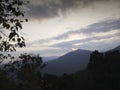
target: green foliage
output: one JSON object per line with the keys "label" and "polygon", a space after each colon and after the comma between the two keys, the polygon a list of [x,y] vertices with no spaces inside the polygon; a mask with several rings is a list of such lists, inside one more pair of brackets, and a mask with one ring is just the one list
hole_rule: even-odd
{"label": "green foliage", "polygon": [[[22,29],[22,23],[24,22],[28,22],[28,18],[27,20],[24,16],[24,13],[22,9],[23,5],[25,5],[29,2],[24,2],[21,0],[0,0],[0,51],[13,51],[17,50],[15,49],[16,45],[18,47],[24,47],[25,45],[25,41],[23,37],[21,36],[20,35],[18,31],[20,29]],[[15,44],[11,44],[11,42],[15,42]],[[5,33],[7,32],[10,34]]]}

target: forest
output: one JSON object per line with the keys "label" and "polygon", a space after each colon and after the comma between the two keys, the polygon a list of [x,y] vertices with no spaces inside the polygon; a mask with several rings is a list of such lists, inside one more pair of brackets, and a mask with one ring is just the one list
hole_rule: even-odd
{"label": "forest", "polygon": [[[116,50],[114,51],[110,51],[103,53],[101,53],[97,51],[91,52],[89,62],[86,69],[81,71],[78,71],[74,73],[70,74],[64,74],[61,76],[52,75],[48,74],[43,74],[41,73],[41,69],[45,67],[45,64],[42,63],[42,58],[39,56],[32,56],[27,54],[23,54],[20,56],[19,57],[20,60],[12,61],[6,64],[1,66],[0,71],[0,90],[120,90],[120,52]],[[1,58],[5,58],[6,57],[1,54]],[[12,56],[8,55],[10,58],[14,58]]]}

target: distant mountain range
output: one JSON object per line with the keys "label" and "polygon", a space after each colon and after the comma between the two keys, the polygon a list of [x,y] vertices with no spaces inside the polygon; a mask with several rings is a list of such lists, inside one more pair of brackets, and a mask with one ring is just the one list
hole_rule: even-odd
{"label": "distant mountain range", "polygon": [[[71,73],[76,72],[76,71],[85,69],[89,61],[90,55],[92,52],[92,51],[80,49],[78,49],[78,50],[70,52],[56,59],[52,60],[51,60],[45,63],[47,64],[46,67],[43,68],[42,72],[45,73],[59,75],[61,75],[65,73]],[[119,50],[120,52],[120,46],[117,47],[113,49],[110,50]]]}
{"label": "distant mountain range", "polygon": [[66,54],[54,60],[52,60],[45,63],[47,64],[46,67],[43,68],[42,72],[46,73],[51,74],[61,75],[65,73],[72,73],[76,71],[85,69],[89,61],[90,53],[93,51],[78,49],[80,50],[73,51]]}

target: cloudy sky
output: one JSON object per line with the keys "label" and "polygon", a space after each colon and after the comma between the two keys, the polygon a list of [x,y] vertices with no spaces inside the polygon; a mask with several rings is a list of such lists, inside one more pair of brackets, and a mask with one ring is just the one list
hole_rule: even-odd
{"label": "cloudy sky", "polygon": [[120,45],[120,0],[30,0],[30,4],[25,8],[26,14],[29,20],[29,22],[24,24],[22,33],[26,40],[27,47],[26,48],[18,49],[18,51],[27,52],[25,51],[34,52],[38,52],[43,56],[56,56],[63,55],[63,54],[72,50],[81,49],[95,50],[96,49],[102,51],[104,51],[117,46],[118,45]]}

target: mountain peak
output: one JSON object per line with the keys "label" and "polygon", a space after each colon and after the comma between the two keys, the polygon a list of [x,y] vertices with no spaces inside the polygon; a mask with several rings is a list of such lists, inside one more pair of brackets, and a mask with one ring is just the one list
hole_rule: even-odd
{"label": "mountain peak", "polygon": [[85,69],[89,61],[89,58],[91,51],[87,50],[79,49],[72,51],[68,53],[67,53],[64,55],[54,60],[50,61],[46,63],[47,65],[44,69],[43,67],[43,72],[46,73],[52,74],[61,75],[65,73],[71,73],[76,72],[76,71]]}

